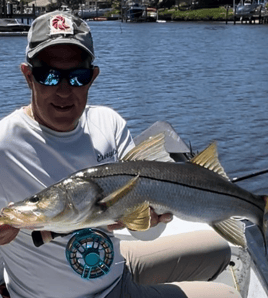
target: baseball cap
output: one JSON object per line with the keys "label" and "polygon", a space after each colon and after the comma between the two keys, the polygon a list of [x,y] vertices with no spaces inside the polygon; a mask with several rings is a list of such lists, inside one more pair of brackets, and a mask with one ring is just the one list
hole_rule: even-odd
{"label": "baseball cap", "polygon": [[26,56],[27,60],[32,58],[38,54],[39,52],[47,47],[54,45],[65,44],[77,45],[90,55],[92,61],[95,59],[94,52],[92,36],[89,27],[86,22],[79,18],[67,12],[59,11],[54,11],[40,16],[34,20],[28,33],[28,44],[26,50]]}

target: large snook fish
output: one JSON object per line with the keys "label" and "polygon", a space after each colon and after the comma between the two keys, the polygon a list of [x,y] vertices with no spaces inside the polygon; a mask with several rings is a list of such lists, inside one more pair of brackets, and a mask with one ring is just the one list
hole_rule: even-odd
{"label": "large snook fish", "polygon": [[[121,162],[102,165],[82,170],[77,172],[31,197],[2,209],[1,213],[0,224],[7,224],[15,227],[36,230],[44,230],[62,233],[67,233],[78,229],[108,225],[120,220],[131,230],[147,230],[150,226],[150,205],[158,214],[169,212],[184,220],[207,223],[228,240],[234,243],[245,247],[244,230],[236,217],[245,218],[259,226],[264,234],[266,229],[263,225],[265,202],[264,197],[255,195],[230,182],[218,160],[216,145],[213,143],[189,162],[181,163],[153,161],[152,159],[159,160],[167,160],[165,152],[163,158],[158,157],[164,152],[164,133],[153,137],[131,150]],[[139,160],[148,158],[152,160]]]}

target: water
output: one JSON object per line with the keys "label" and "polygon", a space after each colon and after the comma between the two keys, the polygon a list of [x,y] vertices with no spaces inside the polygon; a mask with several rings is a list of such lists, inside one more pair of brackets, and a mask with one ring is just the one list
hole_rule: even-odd
{"label": "water", "polygon": [[[267,39],[268,25],[240,25],[213,23],[167,23],[129,24],[118,22],[90,22],[95,44],[96,64],[101,68],[101,74],[90,90],[89,102],[93,104],[101,104],[113,107],[127,120],[131,131],[134,136],[140,133],[158,120],[167,120],[187,143],[191,141],[194,150],[201,150],[213,140],[218,141],[220,159],[230,178],[268,168],[268,115],[268,70]],[[20,72],[19,64],[24,61],[24,53],[27,42],[26,37],[0,37],[1,60],[0,119],[17,108],[30,102],[30,92]],[[268,189],[268,174],[248,180],[240,185],[254,191],[262,192]]]}

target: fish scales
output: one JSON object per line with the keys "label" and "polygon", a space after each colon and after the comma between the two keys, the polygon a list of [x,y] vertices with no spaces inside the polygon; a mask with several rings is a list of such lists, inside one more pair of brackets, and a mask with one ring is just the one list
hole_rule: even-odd
{"label": "fish scales", "polygon": [[[169,163],[153,161],[132,161],[128,162],[113,163],[99,166],[89,170],[90,171],[85,170],[83,179],[110,176],[128,175],[131,176],[139,175],[139,177],[154,179],[158,181],[175,183],[202,190],[209,190],[207,191],[234,196],[242,200],[247,200],[254,204],[255,204],[263,210],[264,203],[262,199],[241,188],[236,185],[231,183],[217,174],[207,169],[191,163]],[[258,198],[258,203],[254,202]]]}
{"label": "fish scales", "polygon": [[[231,183],[217,174],[197,165],[189,163],[171,163],[139,161],[131,161],[100,166],[89,170],[84,171],[83,179],[89,179],[94,181],[104,190],[104,197],[121,187],[132,177],[139,176],[138,181],[134,189],[116,204],[109,209],[109,213],[116,213],[120,205],[122,210],[126,207],[131,207],[141,203],[147,199],[151,206],[160,212],[171,212],[175,215],[183,219],[194,221],[200,221],[200,215],[204,222],[211,222],[220,221],[233,216],[245,216],[255,223],[259,224],[263,214],[264,202],[262,198],[254,195],[239,187]],[[189,209],[189,204],[194,207]]]}
{"label": "fish scales", "polygon": [[187,163],[171,163],[170,157],[164,148],[164,137],[162,133],[145,141],[130,151],[120,162],[101,165],[79,171],[26,199],[3,208],[1,212],[0,222],[11,225],[15,227],[66,233],[79,229],[101,226],[121,221],[130,229],[141,231],[150,228],[150,207],[160,214],[169,212],[182,219],[192,221],[209,223],[221,236],[237,245],[246,246],[244,229],[239,221],[231,219],[234,217],[242,217],[248,219],[259,226],[264,236],[266,244],[268,237],[268,203],[265,207],[265,201],[268,197],[255,195],[230,182],[219,161],[215,143],[213,143]]}

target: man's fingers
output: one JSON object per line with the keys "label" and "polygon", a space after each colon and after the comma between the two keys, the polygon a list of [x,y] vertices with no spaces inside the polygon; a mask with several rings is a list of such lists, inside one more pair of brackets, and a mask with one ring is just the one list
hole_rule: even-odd
{"label": "man's fingers", "polygon": [[[156,213],[152,207],[150,207],[150,212],[151,222],[150,226],[152,227],[156,226],[159,222],[168,223],[173,220],[173,215],[169,213],[167,213],[159,215]],[[115,230],[119,230],[125,228],[125,226],[122,222],[118,222],[114,224],[112,224],[107,226],[108,231],[111,232]]]}
{"label": "man's fingers", "polygon": [[124,229],[125,227],[125,225],[123,223],[119,222],[118,223],[112,224],[107,226],[108,231],[111,232],[115,230],[117,230]]}
{"label": "man's fingers", "polygon": [[16,238],[17,234],[19,233],[19,229],[11,227],[11,226],[5,224],[0,226],[0,245],[4,245],[9,243]]}
{"label": "man's fingers", "polygon": [[157,213],[156,214],[152,207],[150,207],[150,212],[151,222],[150,226],[152,227],[156,226],[159,222],[159,217]]}
{"label": "man's fingers", "polygon": [[159,216],[159,222],[168,223],[173,220],[173,215],[170,213],[165,213],[167,214],[163,214]]}
{"label": "man's fingers", "polygon": [[156,226],[159,222],[168,223],[173,220],[173,215],[171,213],[167,213],[159,215],[156,213],[152,207],[150,207],[151,223],[151,227],[152,227]]}

